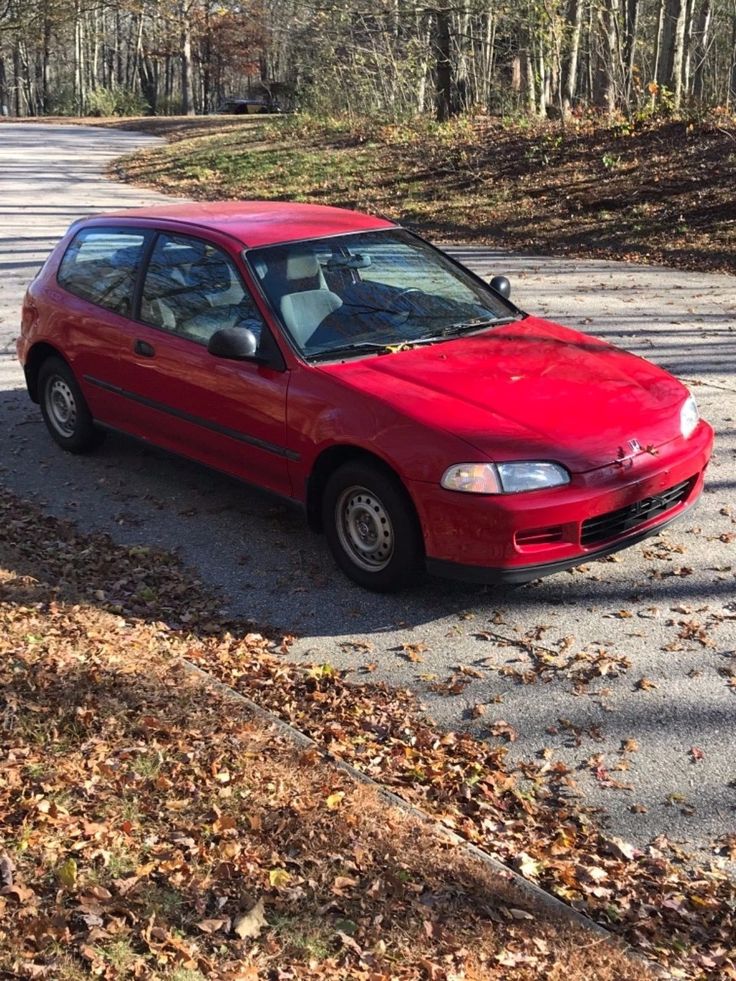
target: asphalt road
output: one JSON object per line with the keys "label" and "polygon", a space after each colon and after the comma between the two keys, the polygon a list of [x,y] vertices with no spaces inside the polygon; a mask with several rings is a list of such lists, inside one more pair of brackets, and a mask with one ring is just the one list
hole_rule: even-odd
{"label": "asphalt road", "polygon": [[[87,128],[0,124],[0,483],[87,528],[107,530],[119,541],[177,548],[196,576],[222,591],[224,607],[299,636],[292,654],[354,670],[356,680],[380,680],[415,690],[441,725],[466,726],[495,741],[494,724],[503,719],[518,735],[509,752],[534,758],[546,748],[573,768],[580,795],[600,809],[613,831],[641,844],[663,833],[705,855],[719,835],[733,831],[736,800],[734,737],[736,695],[736,277],[601,262],[519,257],[474,247],[455,250],[474,270],[509,274],[519,305],[616,342],[669,368],[690,383],[704,414],[717,427],[717,449],[701,505],[662,535],[609,559],[514,590],[469,587],[433,579],[398,597],[378,597],[359,590],[337,573],[322,540],[308,532],[297,512],[231,480],[116,435],[97,454],[86,458],[65,456],[44,432],[38,409],[27,400],[13,352],[23,287],[70,220],[86,213],[159,200],[161,196],[103,180],[99,170],[106,161],[148,141],[132,134]],[[432,690],[451,676],[463,683]]]}

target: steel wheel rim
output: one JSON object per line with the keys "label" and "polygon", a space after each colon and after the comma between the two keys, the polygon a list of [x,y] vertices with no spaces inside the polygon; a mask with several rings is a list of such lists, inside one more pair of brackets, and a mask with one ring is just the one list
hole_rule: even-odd
{"label": "steel wheel rim", "polygon": [[54,376],[50,381],[46,390],[46,406],[48,417],[55,430],[64,438],[70,438],[75,434],[77,419],[77,406],[74,394],[66,381],[61,376]]}
{"label": "steel wheel rim", "polygon": [[341,493],[335,507],[336,526],[340,544],[353,563],[363,570],[374,573],[379,572],[387,567],[393,557],[395,541],[393,525],[389,515],[379,497],[373,492],[363,486],[351,486]]}

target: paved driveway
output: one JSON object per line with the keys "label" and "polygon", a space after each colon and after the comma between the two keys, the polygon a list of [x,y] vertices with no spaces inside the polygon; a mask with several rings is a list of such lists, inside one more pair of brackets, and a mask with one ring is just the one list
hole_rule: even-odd
{"label": "paved driveway", "polygon": [[[26,496],[38,496],[55,514],[73,517],[82,527],[109,530],[118,540],[177,548],[199,577],[221,588],[231,609],[299,635],[294,656],[327,660],[364,677],[413,688],[443,725],[472,727],[489,738],[494,720],[506,720],[519,734],[510,751],[533,757],[546,748],[575,768],[580,792],[605,810],[618,833],[641,843],[662,832],[706,852],[717,835],[733,829],[735,804],[736,616],[736,278],[601,262],[520,258],[477,247],[455,250],[476,271],[509,273],[517,303],[628,347],[674,370],[691,383],[705,414],[718,429],[717,452],[702,505],[664,534],[611,559],[509,592],[433,581],[396,598],[377,597],[354,588],[335,571],[322,541],[305,530],[298,513],[230,480],[119,437],[110,437],[99,454],[85,459],[66,456],[53,446],[22,389],[22,375],[11,355],[23,285],[71,218],[88,212],[157,200],[159,196],[101,180],[98,171],[106,160],[147,141],[143,138],[96,129],[0,124],[0,348],[1,483]],[[460,667],[472,669],[446,695],[432,689]],[[636,740],[639,750],[620,753],[626,740]],[[368,676],[358,670],[372,661],[379,666]],[[474,719],[474,705],[487,705],[485,713]]]}

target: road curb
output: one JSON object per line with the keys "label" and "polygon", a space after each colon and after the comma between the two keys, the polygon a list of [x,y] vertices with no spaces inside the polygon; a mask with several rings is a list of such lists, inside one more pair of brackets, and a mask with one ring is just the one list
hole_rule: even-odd
{"label": "road curb", "polygon": [[633,960],[663,979],[671,976],[659,964],[649,961],[628,945],[619,937],[534,883],[529,881],[503,863],[447,827],[417,806],[406,801],[345,761],[335,757],[313,739],[225,683],[218,680],[196,664],[182,658],[181,662],[189,672],[199,677],[206,686],[244,705],[250,713],[287,737],[292,742],[303,749],[313,749],[327,762],[357,782],[371,787],[379,798],[407,814],[478,861],[504,881],[521,902],[546,911],[572,925],[583,929],[600,940],[614,944]]}

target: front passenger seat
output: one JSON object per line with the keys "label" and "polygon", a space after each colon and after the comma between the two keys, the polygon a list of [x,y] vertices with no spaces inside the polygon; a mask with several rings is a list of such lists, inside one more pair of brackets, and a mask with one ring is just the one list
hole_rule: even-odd
{"label": "front passenger seat", "polygon": [[280,306],[282,317],[291,335],[300,347],[304,347],[324,319],[342,305],[340,297],[328,290],[317,289],[287,295],[282,298]]}
{"label": "front passenger seat", "polygon": [[288,283],[295,283],[306,280],[320,283],[320,287],[286,293],[280,300],[280,311],[285,324],[291,335],[298,345],[303,348],[324,319],[342,305],[341,298],[326,287],[316,255],[312,253],[291,253],[286,260],[285,276]]}

